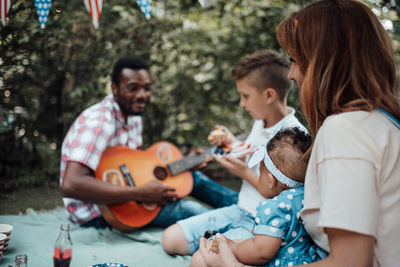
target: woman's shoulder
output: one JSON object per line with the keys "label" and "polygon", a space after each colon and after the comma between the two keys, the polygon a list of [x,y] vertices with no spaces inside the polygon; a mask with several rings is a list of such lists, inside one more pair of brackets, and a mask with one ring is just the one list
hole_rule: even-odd
{"label": "woman's shoulder", "polygon": [[352,111],[348,112],[344,112],[336,114],[331,115],[326,118],[323,124],[324,127],[345,123],[350,123],[361,122],[369,119],[374,113],[375,112],[359,111]]}
{"label": "woman's shoulder", "polygon": [[368,135],[371,137],[375,135],[381,135],[395,127],[393,123],[389,120],[382,114],[376,111],[371,112],[363,111],[352,111],[350,112],[344,112],[337,114],[332,115],[326,118],[323,124],[320,129],[321,133],[325,135],[329,135],[332,137],[340,135],[341,132],[347,136],[353,133],[357,135]]}
{"label": "woman's shoulder", "polygon": [[327,157],[347,157],[368,159],[374,161],[376,161],[384,156],[382,155],[389,144],[395,144],[399,143],[400,137],[400,132],[394,124],[382,114],[376,111],[371,112],[361,111],[354,111],[350,112],[345,112],[329,116],[324,122],[317,134],[314,145],[314,150],[320,158],[322,160]]}
{"label": "woman's shoulder", "polygon": [[345,125],[357,125],[357,129],[361,126],[366,126],[380,124],[386,124],[390,121],[382,114],[377,111],[367,112],[369,111],[351,111],[347,112],[343,112],[338,114],[331,115],[326,118],[322,126],[325,127],[330,127],[340,125],[340,126]]}

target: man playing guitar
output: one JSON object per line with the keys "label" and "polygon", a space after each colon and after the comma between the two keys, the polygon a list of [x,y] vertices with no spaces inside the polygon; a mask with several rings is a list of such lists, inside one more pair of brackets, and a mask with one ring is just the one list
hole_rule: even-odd
{"label": "man playing guitar", "polygon": [[[92,226],[102,228],[110,226],[103,217],[98,205],[109,205],[133,201],[161,205],[162,209],[155,219],[150,222],[149,226],[166,227],[182,219],[205,212],[209,209],[196,202],[180,199],[173,188],[154,180],[137,187],[116,185],[96,179],[95,173],[99,165],[102,155],[108,147],[119,146],[126,146],[132,149],[139,149],[142,145],[142,122],[141,115],[152,95],[151,86],[151,80],[147,64],[137,57],[126,57],[118,60],[114,67],[112,75],[112,94],[108,95],[100,102],[84,110],[73,123],[68,132],[62,145],[60,173],[60,184],[65,208],[72,222],[85,226]],[[193,175],[193,190],[190,194],[213,207],[221,207],[230,205],[237,201],[237,192],[224,187],[212,181],[200,172],[196,171]]]}

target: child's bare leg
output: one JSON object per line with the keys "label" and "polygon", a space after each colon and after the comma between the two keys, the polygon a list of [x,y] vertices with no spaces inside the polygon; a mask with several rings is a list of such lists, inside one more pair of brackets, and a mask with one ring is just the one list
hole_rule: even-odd
{"label": "child's bare leg", "polygon": [[189,255],[189,247],[187,241],[181,228],[178,224],[176,224],[169,226],[164,232],[162,238],[162,244],[165,251],[170,254],[187,255]]}

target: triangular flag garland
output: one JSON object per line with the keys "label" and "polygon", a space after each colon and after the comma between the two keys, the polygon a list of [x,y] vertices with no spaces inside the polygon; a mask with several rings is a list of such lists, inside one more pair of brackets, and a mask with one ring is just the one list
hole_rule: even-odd
{"label": "triangular flag garland", "polygon": [[206,0],[198,0],[198,1],[203,8],[206,4]]}
{"label": "triangular flag garland", "polygon": [[102,6],[103,0],[83,0],[86,7],[92,19],[92,22],[95,28],[97,29],[99,26],[99,22],[102,9]]}
{"label": "triangular flag garland", "polygon": [[9,8],[11,4],[11,0],[0,0],[1,7],[0,8],[0,15],[1,21],[3,25],[4,26],[5,26],[8,13]]}
{"label": "triangular flag garland", "polygon": [[138,5],[139,5],[141,10],[145,15],[146,19],[150,19],[151,15],[151,0],[137,0]]}
{"label": "triangular flag garland", "polygon": [[42,29],[44,29],[46,24],[51,4],[51,0],[35,0],[35,4],[37,11],[39,19],[40,24]]}
{"label": "triangular flag garland", "polygon": [[[96,30],[99,26],[99,22],[102,9],[103,0],[83,0],[84,3],[92,19],[92,22]],[[50,9],[52,0],[34,0],[35,6],[37,10],[39,20],[41,28],[44,29],[46,24]],[[0,0],[0,19],[4,27],[6,23],[9,9],[11,5],[12,0]],[[137,3],[147,19],[151,19],[151,4],[152,0],[137,0]],[[208,0],[198,0],[201,6],[205,6]]]}

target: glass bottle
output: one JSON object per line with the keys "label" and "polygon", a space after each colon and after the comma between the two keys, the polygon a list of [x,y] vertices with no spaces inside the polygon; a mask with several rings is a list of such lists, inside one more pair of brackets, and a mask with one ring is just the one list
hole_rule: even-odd
{"label": "glass bottle", "polygon": [[71,261],[72,255],[72,242],[70,236],[69,230],[70,228],[69,224],[61,224],[60,231],[59,235],[56,241],[54,248],[54,257],[53,255],[54,263],[54,267],[69,267]]}
{"label": "glass bottle", "polygon": [[15,260],[15,267],[27,267],[27,261],[28,259],[26,254],[19,254],[21,255],[16,255]]}
{"label": "glass bottle", "polygon": [[217,232],[215,227],[216,217],[214,216],[210,216],[208,219],[208,228],[206,229],[209,229],[205,232],[204,237],[208,239],[214,236]]}

